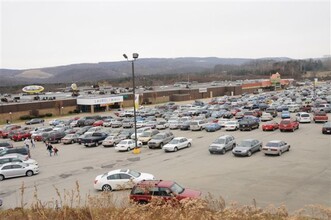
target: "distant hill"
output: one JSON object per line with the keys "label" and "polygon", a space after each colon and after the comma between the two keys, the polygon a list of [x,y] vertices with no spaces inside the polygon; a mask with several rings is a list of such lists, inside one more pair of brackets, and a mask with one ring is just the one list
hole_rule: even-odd
{"label": "distant hill", "polygon": [[[32,69],[17,70],[7,69],[0,69],[0,78],[1,76],[0,86],[31,84],[63,83],[78,82],[94,82],[107,79],[107,80],[123,78],[131,76],[131,65],[126,61],[122,61],[120,62],[111,62],[89,63],[75,64],[63,66],[52,67]],[[170,74],[198,73],[212,70],[217,66],[223,65],[238,66],[254,61],[254,59],[236,58],[225,58],[207,57],[203,58],[193,57],[185,57],[181,58],[144,58],[138,59],[135,63],[135,74],[138,76],[147,75]],[[291,60],[291,58],[281,57],[279,58],[261,58],[261,60],[272,60],[276,62]]]}

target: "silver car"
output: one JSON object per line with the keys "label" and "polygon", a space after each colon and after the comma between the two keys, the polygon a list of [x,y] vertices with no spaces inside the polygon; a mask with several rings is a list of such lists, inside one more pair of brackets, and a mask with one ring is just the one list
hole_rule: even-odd
{"label": "silver car", "polygon": [[262,145],[263,145],[261,141],[254,139],[246,139],[242,141],[241,142],[241,143],[235,147],[232,151],[232,153],[236,156],[247,156],[249,157],[254,153],[258,151],[262,150]]}
{"label": "silver car", "polygon": [[7,163],[0,166],[0,181],[1,181],[7,178],[23,176],[31,176],[39,173],[39,166],[31,164],[28,164],[16,162],[9,162],[11,163]]}
{"label": "silver car", "polygon": [[236,146],[236,142],[234,137],[230,135],[223,135],[225,136],[221,136],[215,140],[213,142],[209,147],[209,151],[211,154],[218,153],[224,154],[227,152],[225,151],[231,150]]}
{"label": "silver car", "polygon": [[282,153],[290,150],[290,145],[284,141],[278,140],[271,140],[273,141],[269,141],[262,149],[263,153],[266,155],[277,155],[281,156]]}
{"label": "silver car", "polygon": [[26,154],[26,156],[20,154],[14,153],[12,154],[8,154],[1,157],[0,158],[0,165],[2,165],[6,163],[13,162],[19,162],[27,164],[32,164],[38,166],[38,162],[36,160],[29,158]]}

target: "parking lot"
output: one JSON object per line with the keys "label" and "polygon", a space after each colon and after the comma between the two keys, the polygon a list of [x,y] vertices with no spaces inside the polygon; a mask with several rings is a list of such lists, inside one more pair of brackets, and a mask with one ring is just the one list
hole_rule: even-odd
{"label": "parking lot", "polygon": [[[174,180],[183,186],[202,191],[204,195],[210,193],[215,197],[222,196],[227,204],[234,202],[244,205],[251,205],[254,199],[259,207],[264,207],[270,204],[277,206],[284,204],[289,210],[293,211],[310,204],[331,205],[331,135],[322,135],[321,130],[322,124],[300,124],[300,129],[294,132],[282,132],[278,130],[271,132],[263,132],[261,128],[251,131],[236,131],[232,132],[223,130],[213,132],[172,130],[176,137],[183,136],[193,139],[192,147],[172,153],[166,153],[160,149],[151,150],[144,146],[139,155],[131,152],[118,152],[113,148],[106,148],[102,146],[87,148],[83,145],[73,144],[69,145],[55,144],[59,150],[59,155],[50,157],[43,143],[38,141],[35,148],[31,149],[31,157],[39,162],[40,173],[32,177],[27,177],[7,179],[1,182],[0,196],[4,201],[4,208],[11,208],[21,205],[20,188],[24,182],[25,189],[24,194],[24,201],[29,205],[33,200],[36,185],[38,192],[38,198],[44,202],[57,199],[56,187],[63,196],[64,190],[70,191],[76,188],[75,184],[78,180],[80,193],[83,198],[88,194],[93,195],[101,193],[93,189],[93,182],[96,176],[111,170],[121,168],[129,168],[139,171],[154,174],[157,178],[165,180]],[[264,142],[272,140],[284,140],[291,145],[290,151],[285,153],[281,156],[264,156],[263,152],[258,152],[249,157],[234,157],[230,151],[224,155],[210,154],[207,147],[218,137],[225,134],[231,134],[239,141],[246,138],[255,138]],[[130,191],[122,191],[112,192],[119,200],[127,199]],[[14,146],[22,146],[23,142],[16,142]],[[280,117],[275,120],[280,122]]]}

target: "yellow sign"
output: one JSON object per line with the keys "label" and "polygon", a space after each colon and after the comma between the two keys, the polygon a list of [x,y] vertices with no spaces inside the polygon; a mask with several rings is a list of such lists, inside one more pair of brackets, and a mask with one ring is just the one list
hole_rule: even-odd
{"label": "yellow sign", "polygon": [[138,109],[139,107],[139,94],[135,94],[135,103],[134,101],[135,105],[135,108]]}

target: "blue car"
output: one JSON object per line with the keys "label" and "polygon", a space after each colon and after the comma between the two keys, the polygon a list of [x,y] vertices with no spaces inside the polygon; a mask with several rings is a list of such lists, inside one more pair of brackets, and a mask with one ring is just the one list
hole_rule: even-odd
{"label": "blue car", "polygon": [[290,118],[290,112],[288,111],[282,111],[281,114],[281,119],[285,119]]}
{"label": "blue car", "polygon": [[211,123],[207,125],[206,124],[205,130],[208,132],[214,132],[221,129],[221,126],[217,123]]}

